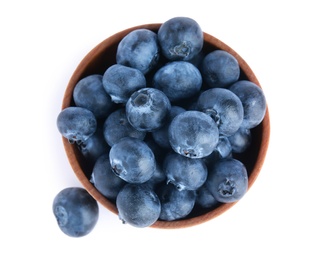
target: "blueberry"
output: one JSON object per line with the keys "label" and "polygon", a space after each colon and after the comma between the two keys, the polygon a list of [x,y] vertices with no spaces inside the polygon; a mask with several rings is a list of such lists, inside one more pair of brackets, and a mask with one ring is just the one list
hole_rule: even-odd
{"label": "blueberry", "polygon": [[156,130],[161,127],[166,123],[167,119],[169,113],[171,108],[171,104],[167,96],[161,91],[157,89],[151,88],[143,88],[133,93],[128,101],[126,105],[126,113],[128,120],[132,126],[136,129],[140,131],[152,131]]}
{"label": "blueberry", "polygon": [[252,140],[251,133],[250,129],[245,129],[247,128],[240,127],[238,131],[234,134],[233,135],[228,137],[232,150],[232,152],[237,153],[242,153],[248,149],[248,148],[251,144]]}
{"label": "blueberry", "polygon": [[112,169],[115,174],[124,180],[130,183],[143,183],[149,180],[153,175],[156,168],[156,163],[154,155],[151,149],[147,145],[144,141],[134,138],[129,137],[125,137],[111,147],[109,154],[110,164]]}
{"label": "blueberry", "polygon": [[162,163],[165,156],[168,151],[168,150],[172,150],[172,148],[168,149],[165,149],[158,145],[152,137],[152,136],[148,134],[144,140],[146,144],[150,147],[153,152],[155,156],[156,162],[161,163]]}
{"label": "blueberry", "polygon": [[167,177],[167,182],[172,184],[179,190],[196,190],[202,186],[206,180],[208,172],[207,173],[207,168],[205,164],[202,159],[193,159],[185,157],[173,152],[167,155],[164,161],[163,166],[164,171]]}
{"label": "blueberry", "polygon": [[219,138],[219,133],[218,128],[214,120],[209,116],[202,112],[198,111],[186,111],[181,113],[174,118],[170,124],[168,133],[169,137],[169,141],[174,151],[184,156],[191,158],[202,158],[207,156],[213,152],[218,142]]}
{"label": "blueberry", "polygon": [[234,56],[227,52],[222,50],[215,50],[215,51],[208,53],[204,58],[201,64],[201,69],[204,81],[208,84],[209,87],[214,88],[223,88],[227,87],[238,80],[240,75],[240,68],[238,62]]}
{"label": "blueberry", "polygon": [[182,60],[187,61],[192,59],[202,50],[203,44],[203,32],[201,28],[198,23],[194,20],[190,18],[186,17],[175,17],[168,20],[161,25],[159,29],[157,34],[159,43],[161,47],[162,53],[167,59],[172,60]]}
{"label": "blueberry", "polygon": [[161,210],[159,218],[161,220],[167,221],[171,221],[181,219],[189,215],[193,209],[195,204],[196,196],[195,191],[188,190],[184,190],[180,191],[173,185],[169,184],[170,185],[163,185],[158,189],[157,194],[160,200],[161,206]]}
{"label": "blueberry", "polygon": [[242,127],[245,128],[250,129],[255,127],[261,123],[265,115],[266,111],[266,100],[262,89],[254,83],[250,81],[244,80],[240,80],[232,85],[229,89],[238,96],[241,101],[243,105],[244,113],[244,117]]}
{"label": "blueberry", "polygon": [[214,163],[221,159],[226,158],[232,158],[232,147],[228,137],[221,135],[220,134],[218,143],[214,151],[209,155],[204,158],[203,159],[207,167],[211,167]]}
{"label": "blueberry", "polygon": [[102,128],[98,127],[95,133],[89,137],[86,141],[84,141],[77,145],[80,151],[87,160],[93,164],[96,162],[96,161],[101,155],[109,153],[110,148],[104,138]]}
{"label": "blueberry", "polygon": [[105,72],[103,76],[103,81],[102,79],[103,86],[106,91],[110,96],[112,100],[112,102],[125,104],[133,92],[142,88],[146,87],[146,81],[145,77],[141,71],[137,69],[125,66],[118,64],[114,64],[108,68]]}
{"label": "blueberry", "polygon": [[206,187],[206,181],[205,184],[200,187],[196,192],[197,195],[196,198],[195,204],[200,207],[209,210],[211,210],[215,208],[221,204],[214,198],[210,192]]}
{"label": "blueberry", "polygon": [[108,154],[103,154],[105,155],[100,156],[94,165],[91,177],[91,183],[93,183],[97,190],[110,200],[115,200],[121,188],[127,183],[112,172]]}
{"label": "blueberry", "polygon": [[213,118],[217,125],[219,129],[219,133],[226,136],[229,136],[235,133],[240,127],[242,123],[243,119],[243,107],[240,99],[234,93],[227,89],[221,88],[213,88],[205,91],[201,93],[199,97],[197,102],[197,106],[198,110],[203,112]]}
{"label": "blueberry", "polygon": [[105,139],[110,146],[112,146],[124,137],[130,137],[137,138],[143,141],[146,135],[146,132],[136,130],[129,122],[126,116],[125,108],[123,107],[116,110],[110,114],[104,122],[103,133]]}
{"label": "blueberry", "polygon": [[243,197],[246,192],[248,188],[248,178],[247,171],[244,165],[238,160],[231,158],[223,159],[216,162],[213,166],[208,169],[208,177],[206,183],[205,182],[206,187],[216,200],[223,203],[229,203],[237,201]]}
{"label": "blueberry", "polygon": [[217,145],[213,152],[208,156],[204,158],[203,159],[203,160],[207,166],[210,166],[217,161],[224,158],[232,158],[233,154],[231,153],[233,152],[231,143],[230,142],[228,137],[221,135],[220,134],[218,143]]}
{"label": "blueberry", "polygon": [[167,122],[160,128],[152,132],[152,136],[154,140],[157,144],[163,148],[170,149],[171,149],[171,146],[169,142],[168,132],[169,126],[173,118],[179,114],[185,111],[187,111],[183,108],[178,106],[172,106],[171,108]]}
{"label": "blueberry", "polygon": [[66,138],[71,143],[77,142],[78,144],[85,141],[96,132],[97,128],[97,121],[94,115],[90,110],[80,107],[69,107],[62,110],[59,114],[57,118],[57,127],[62,136]]}
{"label": "blueberry", "polygon": [[120,42],[117,49],[116,56],[116,60],[118,64],[124,65],[130,67],[135,68],[139,70],[144,74],[145,74],[152,70],[157,64],[159,60],[159,47],[157,38],[157,34],[150,30],[146,29],[136,29],[125,36]]}
{"label": "blueberry", "polygon": [[55,197],[53,201],[53,213],[57,221],[58,225],[62,232],[69,236],[74,237],[80,237],[84,236],[88,234],[92,231],[98,220],[99,214],[99,210],[98,205],[96,201],[85,189],[78,187],[69,187],[71,188],[66,188],[59,192]]}
{"label": "blueberry", "polygon": [[176,101],[188,98],[190,98],[195,95],[200,91],[202,84],[202,77],[200,71],[192,64],[188,62],[184,61],[175,61],[167,64],[159,69],[155,74],[153,80],[153,86],[158,89],[162,91],[166,94],[170,101]]}
{"label": "blueberry", "polygon": [[156,166],[156,170],[155,170],[153,175],[145,184],[150,186],[150,187],[154,189],[158,186],[166,181],[166,177],[165,173],[159,163],[157,163]]}
{"label": "blueberry", "polygon": [[218,143],[215,149],[219,156],[219,158],[226,158],[232,156],[232,146],[228,138],[228,137],[221,135],[220,134]]}
{"label": "blueberry", "polygon": [[127,184],[122,188],[117,197],[116,204],[118,211],[119,217],[123,222],[139,228],[151,226],[153,224],[158,220],[160,214],[161,206],[160,201],[157,195],[148,185],[142,184]]}
{"label": "blueberry", "polygon": [[73,93],[73,98],[76,106],[85,108],[89,110],[94,114],[96,118],[102,118],[106,117],[109,113],[113,106],[110,97],[103,87],[102,80],[102,75],[90,75],[80,80],[75,86]]}

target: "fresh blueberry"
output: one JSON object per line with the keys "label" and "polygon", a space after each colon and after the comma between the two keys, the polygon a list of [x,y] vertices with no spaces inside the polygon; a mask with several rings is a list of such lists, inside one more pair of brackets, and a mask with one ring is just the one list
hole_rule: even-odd
{"label": "fresh blueberry", "polygon": [[205,184],[199,188],[196,192],[197,195],[196,198],[195,204],[200,207],[209,210],[211,210],[217,207],[217,206],[221,204],[214,198],[210,192],[206,187],[206,181]]}
{"label": "fresh blueberry", "polygon": [[166,181],[166,177],[165,173],[159,163],[157,163],[156,166],[156,170],[154,172],[153,176],[146,182],[145,183],[155,190],[155,188]]}
{"label": "fresh blueberry", "polygon": [[118,210],[118,214],[123,223],[129,224],[135,227],[141,228],[150,226],[155,223],[158,219],[160,214],[161,208],[160,201],[157,195],[148,185],[144,184],[126,184],[120,191],[117,197],[116,201],[116,205]]}
{"label": "fresh blueberry", "polygon": [[252,140],[251,133],[250,129],[245,129],[247,128],[240,127],[238,131],[234,134],[233,135],[228,137],[232,150],[232,152],[237,153],[242,153],[248,149],[248,148],[251,144]]}
{"label": "fresh blueberry", "polygon": [[104,123],[103,132],[104,137],[109,146],[112,146],[124,137],[130,137],[137,138],[143,141],[146,135],[146,132],[136,130],[129,122],[126,116],[125,107],[123,107],[116,110],[110,114],[107,118]]}
{"label": "fresh blueberry", "polygon": [[245,128],[250,129],[255,127],[261,123],[265,115],[266,111],[266,100],[262,89],[254,83],[250,81],[244,80],[240,80],[232,85],[229,89],[238,96],[241,101],[243,105],[244,113],[244,117],[242,127]]}
{"label": "fresh blueberry", "polygon": [[197,104],[198,110],[203,112],[213,118],[217,125],[219,129],[219,133],[226,136],[229,136],[235,133],[240,127],[242,123],[243,119],[243,107],[240,99],[234,93],[227,89],[221,88],[213,88],[205,91],[201,93],[198,99]]}
{"label": "fresh blueberry", "polygon": [[152,132],[152,136],[154,140],[158,145],[162,147],[162,148],[171,149],[171,146],[169,141],[168,132],[169,126],[173,118],[179,114],[185,111],[187,111],[183,108],[178,106],[172,106],[171,108],[167,122],[160,128]]}
{"label": "fresh blueberry", "polygon": [[240,68],[238,62],[234,56],[227,52],[222,50],[216,50],[207,54],[204,58],[201,65],[201,70],[205,83],[207,83],[209,87],[214,88],[223,88],[227,87],[235,82],[239,79],[240,73]]}
{"label": "fresh blueberry", "polygon": [[202,159],[192,159],[173,152],[167,155],[165,159],[163,164],[163,168],[167,178],[167,182],[172,184],[179,190],[196,190],[202,186],[206,180],[208,174],[206,165]]}
{"label": "fresh blueberry", "polygon": [[218,143],[217,145],[213,152],[208,156],[204,158],[203,159],[203,160],[208,167],[210,167],[217,161],[224,158],[232,158],[233,154],[232,153],[232,147],[228,137],[221,135],[220,134]]}
{"label": "fresh blueberry", "polygon": [[164,158],[169,150],[170,150],[171,152],[172,148],[168,149],[163,148],[155,142],[155,141],[149,133],[144,140],[146,144],[150,147],[153,152],[155,156],[156,162],[161,163],[163,162]]}
{"label": "fresh blueberry", "polygon": [[172,121],[169,127],[168,133],[169,137],[169,141],[174,151],[184,156],[191,158],[202,158],[207,156],[213,152],[215,148],[218,143],[219,137],[219,133],[218,128],[214,120],[209,116],[202,112],[198,111],[186,111],[176,116]]}
{"label": "fresh blueberry", "polygon": [[229,203],[237,201],[243,197],[246,192],[248,188],[248,177],[246,167],[238,160],[231,158],[223,159],[216,162],[213,166],[208,169],[208,177],[205,183],[206,187],[216,200],[223,203]]}
{"label": "fresh blueberry", "polygon": [[167,96],[161,91],[157,89],[153,88],[143,88],[133,93],[128,101],[126,105],[126,113],[128,120],[132,126],[136,129],[140,131],[152,131],[156,130],[164,125],[167,121],[168,115],[171,108],[171,104]]}
{"label": "fresh blueberry", "polygon": [[89,110],[94,114],[96,118],[104,118],[108,115],[111,110],[113,106],[110,97],[103,87],[102,80],[102,75],[90,75],[80,80],[75,86],[73,93],[73,99],[76,106],[85,108]]}
{"label": "fresh blueberry", "polygon": [[227,158],[231,156],[232,154],[232,147],[230,142],[228,138],[228,137],[221,135],[220,134],[218,143],[215,149],[219,156],[219,158]]}
{"label": "fresh blueberry", "polygon": [[163,185],[158,189],[157,194],[160,200],[161,206],[161,210],[159,218],[161,220],[167,221],[171,221],[181,219],[189,215],[193,209],[195,204],[196,196],[195,191],[187,190],[183,190],[179,191],[174,185],[169,184],[167,185]]}
{"label": "fresh blueberry", "polygon": [[195,57],[188,61],[188,62],[192,63],[195,67],[199,69],[200,73],[201,71],[201,65],[205,56],[206,56],[207,52],[202,51],[198,53]]}
{"label": "fresh blueberry", "polygon": [[224,158],[232,158],[232,147],[228,137],[221,135],[220,134],[218,143],[214,151],[209,155],[204,158],[203,159],[203,160],[207,166],[210,166],[217,161]]}
{"label": "fresh blueberry", "polygon": [[182,60],[187,61],[192,59],[202,50],[203,44],[203,32],[199,24],[194,20],[190,18],[186,17],[175,17],[168,20],[161,25],[158,31],[158,40],[161,47],[162,53],[167,59],[172,60]]}
{"label": "fresh blueberry", "polygon": [[55,197],[53,201],[53,213],[57,221],[58,225],[62,232],[69,236],[74,237],[80,237],[84,236],[88,234],[92,231],[98,220],[99,214],[99,210],[98,205],[96,201],[85,189],[78,187],[69,187],[71,188],[66,188],[59,192]]}
{"label": "fresh blueberry", "polygon": [[86,140],[77,145],[79,146],[78,147],[81,152],[86,159],[93,164],[96,162],[96,161],[101,155],[109,153],[110,148],[104,138],[102,128],[98,127],[95,133],[92,135]]}
{"label": "fresh blueberry", "polygon": [[102,80],[103,86],[106,91],[110,96],[112,100],[112,102],[125,104],[133,92],[142,88],[146,87],[146,81],[145,77],[141,71],[137,69],[118,64],[114,64],[107,69],[104,74]]}
{"label": "fresh blueberry", "polygon": [[112,172],[108,154],[103,154],[105,155],[100,156],[94,165],[90,181],[93,183],[97,190],[110,200],[115,200],[118,194],[121,189],[126,183],[126,182]]}
{"label": "fresh blueberry", "polygon": [[67,107],[60,112],[57,118],[57,127],[62,136],[66,138],[69,142],[73,144],[73,143],[77,142],[78,144],[85,141],[96,132],[97,128],[97,121],[94,115],[90,110],[80,107]]}
{"label": "fresh blueberry", "polygon": [[155,67],[159,60],[159,47],[157,38],[157,34],[150,30],[146,29],[136,29],[125,36],[120,42],[117,49],[116,55],[116,59],[117,63],[140,70],[144,75],[150,71]]}
{"label": "fresh blueberry", "polygon": [[136,138],[125,137],[111,147],[109,154],[110,164],[112,169],[115,174],[124,180],[130,183],[143,183],[149,180],[153,175],[156,168],[156,163],[154,155],[152,151],[145,142]]}
{"label": "fresh blueberry", "polygon": [[192,64],[188,62],[184,61],[174,61],[167,64],[159,69],[155,74],[153,80],[153,86],[158,89],[164,92],[167,96],[171,102],[172,102],[188,98],[190,98],[195,95],[200,91],[202,84],[202,77],[200,71]]}

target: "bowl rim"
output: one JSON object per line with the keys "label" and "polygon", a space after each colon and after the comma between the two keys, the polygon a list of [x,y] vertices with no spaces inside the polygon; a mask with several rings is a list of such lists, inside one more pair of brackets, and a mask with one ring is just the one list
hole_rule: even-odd
{"label": "bowl rim", "polygon": [[[163,23],[151,23],[131,27],[116,33],[107,38],[94,47],[81,61],[76,68],[71,77],[64,93],[61,110],[67,107],[71,106],[72,95],[75,84],[80,80],[83,73],[90,64],[90,61],[107,50],[110,45],[117,44],[128,33],[136,29],[147,29],[157,31],[162,24]],[[89,192],[91,196],[103,206],[113,213],[119,215],[116,206],[102,195],[89,180],[85,174],[81,166],[77,161],[78,151],[76,147],[68,142],[66,138],[62,137],[63,145],[69,162],[76,176],[84,188]],[[237,202],[223,204],[212,210],[204,214],[190,218],[171,221],[165,221],[159,220],[149,227],[155,228],[170,229],[191,227],[208,221],[215,218],[225,212],[236,204]],[[260,143],[260,148],[253,171],[250,174],[248,182],[248,190],[250,189],[256,180],[261,170],[265,160],[269,144],[270,134],[270,122],[268,106],[266,104],[266,112],[263,121],[261,122],[262,132]],[[204,42],[206,42],[218,49],[225,50],[234,56],[238,61],[240,67],[245,73],[247,79],[262,88],[257,78],[252,70],[243,58],[234,50],[222,41],[206,32],[203,32]]]}

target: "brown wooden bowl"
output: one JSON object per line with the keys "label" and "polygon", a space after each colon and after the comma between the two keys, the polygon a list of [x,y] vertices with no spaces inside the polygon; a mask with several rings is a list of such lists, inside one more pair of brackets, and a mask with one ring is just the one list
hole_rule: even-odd
{"label": "brown wooden bowl", "polygon": [[[123,37],[135,29],[144,28],[157,32],[161,24],[146,24],[127,29],[117,33],[106,39],[99,44],[86,55],[75,70],[69,82],[65,92],[62,105],[62,109],[74,105],[72,96],[75,85],[82,78],[92,74],[103,74],[108,67],[116,63],[115,56],[118,44]],[[252,130],[252,143],[249,149],[244,153],[240,155],[238,159],[242,161],[246,167],[249,175],[248,185],[249,189],[253,184],[258,176],[264,162],[268,147],[270,132],[270,122],[268,108],[266,114],[261,124]],[[98,191],[89,180],[91,175],[92,169],[75,145],[69,143],[68,140],[62,137],[65,150],[70,164],[77,177],[87,191],[102,205],[117,215],[118,213],[116,206]],[[174,221],[158,221],[150,227],[169,229],[176,228],[182,228],[197,225],[210,220],[220,215],[232,207],[236,202],[234,203],[222,204],[210,211],[205,210],[195,211],[187,218]],[[259,82],[251,69],[245,61],[231,48],[216,38],[204,32],[204,44],[203,51],[206,53],[218,49],[224,50],[235,56],[239,63],[241,71],[240,79],[246,79],[251,81],[260,86]]]}

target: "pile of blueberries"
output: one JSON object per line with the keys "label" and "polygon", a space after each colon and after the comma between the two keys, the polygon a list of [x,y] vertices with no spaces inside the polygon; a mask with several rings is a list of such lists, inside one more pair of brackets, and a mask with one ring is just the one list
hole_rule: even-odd
{"label": "pile of blueberries", "polygon": [[[93,74],[81,79],[76,85],[73,92],[74,106],[63,109],[58,116],[57,125],[59,132],[72,144],[77,146],[83,155],[93,166],[90,181],[106,198],[116,204],[121,221],[136,227],[145,227],[153,225],[157,221],[172,221],[188,218],[193,210],[200,209],[212,210],[222,203],[231,203],[241,199],[248,189],[248,173],[243,163],[232,155],[242,153],[251,145],[251,130],[261,123],[266,113],[266,101],[262,89],[251,81],[240,79],[240,69],[237,59],[228,52],[221,50],[214,50],[207,53],[203,52],[204,39],[202,30],[196,21],[187,17],[175,17],[163,23],[157,33],[147,29],[135,29],[124,37],[117,46],[116,63],[106,69],[103,75]],[[62,231],[70,236],[80,236],[88,234],[96,224],[98,217],[97,203],[84,189],[73,187],[61,191],[54,199],[53,210]]]}

